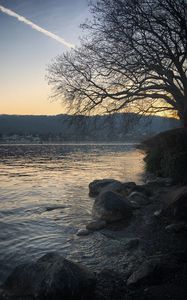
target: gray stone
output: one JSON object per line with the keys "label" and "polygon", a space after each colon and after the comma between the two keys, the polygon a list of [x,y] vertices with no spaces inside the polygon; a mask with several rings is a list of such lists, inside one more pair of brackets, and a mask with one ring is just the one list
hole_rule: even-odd
{"label": "gray stone", "polygon": [[146,181],[146,185],[151,186],[161,186],[159,187],[164,186],[171,186],[173,183],[173,179],[169,178],[166,178],[158,177],[152,180],[148,180]]}
{"label": "gray stone", "polygon": [[91,222],[86,225],[86,229],[92,231],[103,229],[106,225],[106,221],[102,220],[98,219],[100,220],[95,220]]}
{"label": "gray stone", "polygon": [[137,192],[142,194],[148,197],[150,197],[152,195],[152,191],[148,185],[135,185],[131,190],[131,192]]}
{"label": "gray stone", "polygon": [[137,186],[135,182],[124,182],[126,183],[122,183],[121,187],[119,192],[121,192],[119,193],[126,197],[127,196],[131,193],[133,189]]}
{"label": "gray stone", "polygon": [[90,230],[86,229],[79,229],[77,232],[77,236],[86,236],[90,234],[91,233]]}
{"label": "gray stone", "polygon": [[113,179],[98,179],[100,180],[95,180],[89,184],[89,196],[92,197],[96,197],[100,193],[102,189],[108,187],[106,186],[111,185],[111,189],[113,187],[114,189],[114,187],[116,188],[115,184],[120,185],[118,184],[122,184],[117,180]]}
{"label": "gray stone", "polygon": [[113,182],[107,185],[102,189],[101,188],[101,192],[107,191],[120,192],[122,187],[122,183],[117,181],[116,181],[114,182]]}
{"label": "gray stone", "polygon": [[127,283],[128,286],[133,285],[140,285],[140,284],[149,282],[152,283],[157,283],[157,280],[159,276],[159,271],[158,271],[160,264],[160,260],[159,258],[155,258],[146,261],[142,263],[136,271],[132,273],[130,277],[128,278]]}
{"label": "gray stone", "polygon": [[83,267],[64,258],[56,253],[48,253],[35,262],[24,264],[17,267],[14,270],[2,286],[3,294],[6,295],[4,299],[28,299],[49,300],[53,299],[58,300],[65,299],[69,300],[84,299],[84,300],[90,298],[95,287],[95,275]]}
{"label": "gray stone", "polygon": [[139,192],[133,192],[128,196],[128,200],[133,204],[131,205],[135,208],[142,208],[140,207],[145,206],[149,204],[150,204],[150,202],[149,198],[145,195]]}
{"label": "gray stone", "polygon": [[160,210],[158,210],[154,212],[154,216],[157,217],[159,217],[160,216],[162,211]]}
{"label": "gray stone", "polygon": [[129,201],[123,197],[119,194],[111,191],[107,191],[99,194],[94,203],[92,212],[93,218],[98,219],[104,220],[109,223],[112,222],[124,219],[125,220],[129,220],[132,215],[132,207]]}
{"label": "gray stone", "polygon": [[125,245],[127,250],[132,250],[138,247],[141,241],[141,239],[139,238],[131,238],[127,239],[126,245]]}

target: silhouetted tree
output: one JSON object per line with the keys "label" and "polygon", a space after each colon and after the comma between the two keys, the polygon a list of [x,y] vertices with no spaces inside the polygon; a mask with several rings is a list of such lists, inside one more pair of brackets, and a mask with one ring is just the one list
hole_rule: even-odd
{"label": "silhouetted tree", "polygon": [[99,0],[90,2],[90,9],[93,19],[82,25],[86,32],[80,47],[56,58],[55,62],[49,67],[49,83],[53,86],[54,92],[53,97],[60,97],[65,100],[72,112],[80,114],[86,114],[93,111],[102,112],[113,112],[122,110],[146,113],[154,113],[166,110],[176,112],[182,121],[187,125],[187,5],[186,0]]}

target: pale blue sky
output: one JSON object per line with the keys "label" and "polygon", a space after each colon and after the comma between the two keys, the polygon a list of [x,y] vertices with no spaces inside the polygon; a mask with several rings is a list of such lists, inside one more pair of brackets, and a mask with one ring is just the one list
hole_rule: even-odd
{"label": "pale blue sky", "polygon": [[[60,103],[50,103],[48,98],[50,94],[50,90],[45,79],[46,69],[47,66],[53,58],[67,50],[62,44],[43,34],[34,30],[27,25],[19,21],[15,18],[0,12],[0,70],[0,114],[4,113],[15,114],[57,114],[63,112],[63,108]],[[89,15],[88,10],[87,0],[29,0],[16,0],[12,1],[8,0],[0,0],[0,5],[12,10],[18,14],[23,16],[43,28],[61,37],[70,43],[77,45],[82,32],[79,26]]]}

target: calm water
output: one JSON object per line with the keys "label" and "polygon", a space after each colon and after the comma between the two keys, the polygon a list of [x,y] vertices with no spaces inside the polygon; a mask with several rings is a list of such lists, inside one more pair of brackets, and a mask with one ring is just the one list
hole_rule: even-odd
{"label": "calm water", "polygon": [[107,245],[108,241],[102,234],[98,232],[86,237],[78,237],[76,234],[77,230],[84,227],[91,217],[91,210],[93,199],[88,198],[88,183],[95,179],[106,178],[114,178],[123,181],[133,181],[140,182],[143,169],[143,155],[136,150],[132,144],[92,145],[81,144],[77,145],[0,145],[0,192],[0,281],[4,280],[7,275],[14,266],[20,263],[34,259],[49,251],[57,251],[61,253],[72,260],[82,262],[90,267],[96,267],[102,264],[107,264],[107,256],[103,247],[103,243]]}

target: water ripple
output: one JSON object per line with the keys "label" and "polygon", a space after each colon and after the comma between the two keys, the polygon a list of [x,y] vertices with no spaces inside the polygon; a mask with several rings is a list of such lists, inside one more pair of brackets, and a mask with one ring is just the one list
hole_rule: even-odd
{"label": "water ripple", "polygon": [[[20,263],[34,259],[49,251],[60,251],[64,256],[77,261],[83,262],[92,268],[106,265],[108,260],[107,251],[107,239],[102,235],[98,233],[90,235],[86,238],[77,237],[76,233],[79,228],[83,228],[90,219],[93,200],[88,197],[88,183],[97,178],[114,178],[124,181],[140,181],[143,169],[142,154],[133,148],[133,144],[117,144],[105,145],[87,144],[75,145],[0,145],[0,174],[1,178],[0,195],[0,279],[1,282],[7,275],[14,266]],[[111,263],[117,258],[110,258]],[[120,263],[120,257],[118,257],[118,267]]]}

